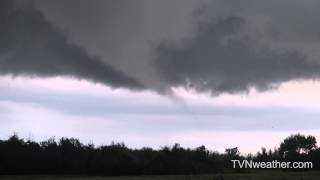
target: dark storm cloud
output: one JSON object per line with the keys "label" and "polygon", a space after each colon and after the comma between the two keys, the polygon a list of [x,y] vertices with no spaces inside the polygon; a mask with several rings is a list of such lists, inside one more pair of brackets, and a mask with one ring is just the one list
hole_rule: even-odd
{"label": "dark storm cloud", "polygon": [[[209,2],[192,0],[186,1],[163,1],[139,0],[134,2],[124,1],[58,1],[35,1],[35,7],[26,2],[1,1],[0,18],[1,23],[0,36],[0,74],[51,76],[65,75],[92,80],[116,87],[149,89],[162,93],[171,92],[171,88],[179,86],[190,87],[200,91],[209,91],[213,93],[229,92],[233,93],[246,91],[252,87],[261,90],[272,88],[283,82],[291,80],[318,78],[320,70],[317,54],[312,54],[314,60],[310,60],[309,52],[317,46],[310,46],[318,42],[317,38],[310,43],[310,36],[316,36],[316,30],[312,31],[308,30],[315,20],[311,13],[305,13],[316,1],[305,1],[306,8],[302,8],[299,2],[292,3],[283,1],[279,7],[275,2],[260,5],[252,1],[237,1],[229,0],[223,1],[217,0]],[[297,10],[301,10],[301,17],[292,16]],[[265,11],[264,6],[275,11]],[[293,21],[290,17],[294,17],[298,21]],[[285,11],[285,15],[280,15]],[[304,23],[311,19],[309,23]]]}
{"label": "dark storm cloud", "polygon": [[155,61],[158,68],[172,86],[182,86],[191,87],[201,91],[210,91],[213,93],[246,91],[251,87],[261,90],[272,88],[282,82],[291,80],[309,78],[316,78],[320,73],[320,65],[315,63],[307,62],[304,56],[297,52],[291,51],[272,50],[265,47],[265,49],[255,49],[254,43],[247,38],[241,37],[239,35],[246,25],[246,21],[242,18],[238,17],[229,17],[225,18],[218,18],[207,24],[199,26],[199,30],[195,36],[184,44],[182,48],[180,47],[176,48],[165,45],[160,46],[159,50],[160,54],[157,60]]}
{"label": "dark storm cloud", "polygon": [[31,3],[26,3],[21,1],[3,0],[0,3],[0,74],[24,75],[33,76],[58,76],[62,75],[88,79],[97,82],[105,83],[114,87],[141,88],[141,85],[134,80],[113,69],[112,67],[102,63],[97,57],[90,57],[85,50],[69,42],[61,31],[47,21],[40,11],[34,9]]}

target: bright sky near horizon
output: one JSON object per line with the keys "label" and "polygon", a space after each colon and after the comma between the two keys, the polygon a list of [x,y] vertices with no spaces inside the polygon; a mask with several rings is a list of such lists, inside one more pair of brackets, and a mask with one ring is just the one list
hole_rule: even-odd
{"label": "bright sky near horizon", "polygon": [[225,148],[234,147],[239,147],[242,153],[255,153],[263,146],[274,149],[283,138],[291,134],[300,132],[314,135],[319,138],[320,121],[318,121],[320,104],[320,83],[315,81],[289,82],[284,84],[278,89],[265,92],[257,92],[253,90],[246,94],[223,94],[211,97],[210,95],[180,88],[174,90],[178,97],[171,98],[148,91],[136,92],[120,89],[114,90],[107,86],[88,82],[88,81],[62,77],[48,78],[35,78],[0,76],[0,100],[1,138],[5,139],[16,132],[22,137],[41,141],[53,136],[57,138],[64,136],[80,138],[84,143],[93,142],[97,144],[109,144],[113,141],[118,142],[124,142],[130,147],[137,148],[145,146],[156,148],[167,145],[172,145],[177,142],[186,147],[195,147],[204,145],[210,149],[223,152]]}

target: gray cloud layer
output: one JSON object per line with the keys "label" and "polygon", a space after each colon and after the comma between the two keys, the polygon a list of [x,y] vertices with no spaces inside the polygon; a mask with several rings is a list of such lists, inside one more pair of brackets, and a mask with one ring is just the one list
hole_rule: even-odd
{"label": "gray cloud layer", "polygon": [[[10,87],[0,87],[0,107],[1,127],[15,118],[20,115],[19,121],[31,122],[29,117],[21,116],[20,112],[13,107],[25,109],[32,108],[38,109],[29,115],[33,121],[37,120],[45,124],[46,120],[39,118],[40,114],[47,114],[45,110],[49,110],[61,117],[78,117],[86,120],[79,124],[89,125],[99,129],[101,122],[92,123],[91,119],[99,118],[103,122],[114,122],[116,127],[111,128],[115,130],[120,129],[128,128],[126,133],[133,132],[150,134],[151,133],[160,132],[164,133],[169,132],[176,132],[195,130],[199,131],[214,130],[218,130],[222,131],[229,130],[243,130],[247,131],[266,130],[278,131],[289,130],[318,129],[320,123],[318,119],[320,114],[316,109],[285,107],[278,106],[268,107],[242,107],[231,105],[226,106],[220,105],[193,104],[188,107],[190,112],[175,103],[160,97],[155,98],[156,103],[151,104],[139,100],[140,97],[134,97],[128,101],[128,97],[97,96],[74,94],[58,92],[45,92],[45,88],[44,90],[25,93],[22,89]],[[66,121],[57,118],[52,121],[56,124],[65,124],[56,122]],[[109,126],[104,128],[110,128]]]}
{"label": "gray cloud layer", "polygon": [[[15,3],[11,1],[1,1],[0,19],[1,23],[0,35],[2,39],[0,45],[0,74],[51,76],[65,75],[78,77],[100,82],[116,87],[148,89],[163,93],[170,92],[171,87],[182,86],[195,88],[199,91],[209,91],[213,93],[247,91],[251,86],[262,91],[289,80],[318,78],[320,69],[317,59],[318,55],[314,51],[318,44],[317,33],[318,26],[312,29],[309,25],[319,25],[314,18],[316,1],[304,1],[302,6],[301,2],[284,1],[279,4],[272,1],[265,2],[261,5],[249,0],[240,2],[231,0],[199,1],[194,0],[182,1],[153,1],[140,0],[133,3],[129,1],[42,1],[34,1],[34,7],[28,3]],[[301,12],[299,17],[293,16],[299,11]],[[267,12],[264,7],[270,8]]]}
{"label": "gray cloud layer", "polygon": [[0,33],[0,74],[24,75],[49,76],[56,76],[61,75],[72,76],[80,78],[85,78],[93,81],[107,83],[112,86],[119,87],[139,88],[142,86],[132,79],[115,70],[110,66],[102,63],[95,57],[90,57],[85,50],[69,42],[61,31],[47,21],[40,11],[34,9],[28,4],[19,3],[9,0],[4,0],[0,2],[0,20],[1,24]]}
{"label": "gray cloud layer", "polygon": [[163,73],[172,85],[188,85],[200,91],[210,90],[214,93],[225,92],[237,92],[246,90],[250,87],[254,87],[259,90],[264,90],[285,81],[302,78],[315,78],[320,73],[320,65],[305,61],[305,58],[300,54],[296,52],[284,52],[272,50],[266,48],[262,50],[254,50],[253,46],[254,42],[244,38],[232,37],[241,31],[246,22],[242,18],[236,17],[227,17],[229,18],[218,19],[215,23],[211,23],[201,27],[195,37],[185,43],[183,48],[176,48],[168,46],[164,46],[160,48],[160,55],[156,62],[159,68]]}

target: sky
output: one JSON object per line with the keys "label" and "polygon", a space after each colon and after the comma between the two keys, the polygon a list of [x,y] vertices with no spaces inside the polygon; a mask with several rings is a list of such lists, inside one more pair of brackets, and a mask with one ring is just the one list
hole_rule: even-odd
{"label": "sky", "polygon": [[75,137],[86,143],[109,144],[113,141],[122,142],[133,148],[148,147],[158,148],[179,143],[185,147],[197,147],[203,144],[210,149],[223,152],[225,148],[238,147],[242,153],[255,153],[262,147],[273,148],[279,145],[282,139],[293,133],[302,133],[314,135],[320,139],[320,123],[317,119],[320,113],[319,77],[320,73],[319,47],[320,39],[320,24],[317,8],[320,2],[315,0],[298,1],[286,0],[281,1],[227,0],[166,0],[162,1],[150,0],[138,0],[134,2],[127,0],[95,0],[91,1],[79,0],[60,1],[46,0],[1,0],[0,8],[0,137],[6,139],[15,132],[22,137],[39,141],[52,137]]}

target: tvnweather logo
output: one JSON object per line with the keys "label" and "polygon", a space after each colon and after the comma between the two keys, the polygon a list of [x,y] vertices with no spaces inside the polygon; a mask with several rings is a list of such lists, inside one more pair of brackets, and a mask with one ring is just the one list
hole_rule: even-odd
{"label": "tvnweather logo", "polygon": [[231,161],[233,164],[233,168],[243,168],[262,169],[312,169],[313,167],[313,163],[311,162],[284,162],[275,160],[267,162],[257,162],[250,160],[231,160]]}

